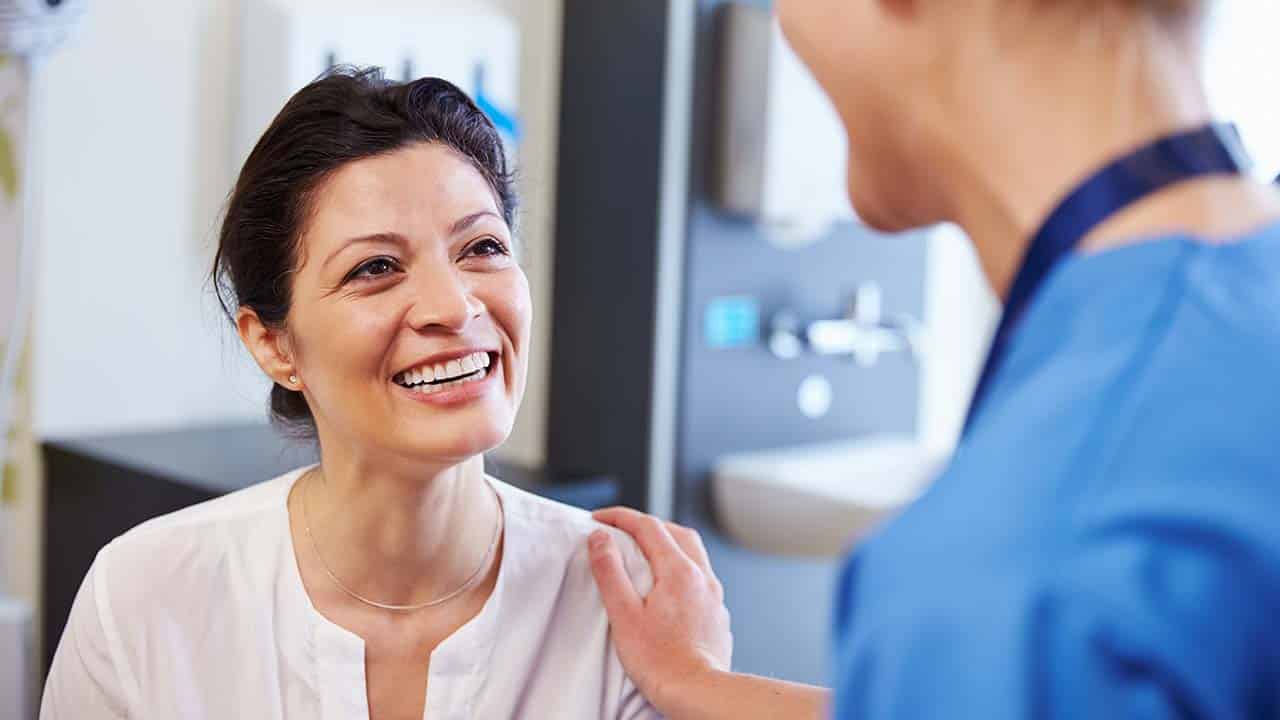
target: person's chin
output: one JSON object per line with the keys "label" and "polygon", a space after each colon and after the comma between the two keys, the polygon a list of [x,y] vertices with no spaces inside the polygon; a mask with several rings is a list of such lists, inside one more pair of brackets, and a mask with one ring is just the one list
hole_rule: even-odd
{"label": "person's chin", "polygon": [[861,224],[879,233],[892,234],[916,230],[931,224],[918,222],[911,219],[911,213],[895,207],[879,198],[860,193],[851,189],[849,194],[851,205]]}
{"label": "person's chin", "polygon": [[480,422],[441,422],[415,433],[409,439],[412,454],[430,462],[459,463],[494,450],[506,440],[510,432],[510,423],[501,422],[497,417]]}
{"label": "person's chin", "polygon": [[860,199],[855,194],[851,199],[851,203],[859,221],[868,228],[880,233],[893,233],[900,232],[906,229],[899,223],[892,220],[890,214],[886,213],[878,204]]}

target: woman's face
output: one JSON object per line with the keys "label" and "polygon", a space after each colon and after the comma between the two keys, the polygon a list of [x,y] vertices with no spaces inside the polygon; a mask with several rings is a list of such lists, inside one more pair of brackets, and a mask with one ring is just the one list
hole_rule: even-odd
{"label": "woman's face", "polygon": [[458,462],[500,445],[509,434],[525,387],[532,304],[526,277],[514,258],[513,238],[489,185],[469,161],[444,145],[423,143],[346,165],[324,182],[313,200],[313,212],[302,234],[286,339],[322,440],[419,460]]}
{"label": "woman's face", "polygon": [[921,204],[920,156],[919,137],[912,125],[918,119],[913,101],[927,91],[930,49],[921,16],[929,4],[905,0],[778,0],[776,7],[785,36],[833,102],[847,132],[849,153],[847,175],[849,198],[862,220],[874,228],[893,232],[931,222]]}

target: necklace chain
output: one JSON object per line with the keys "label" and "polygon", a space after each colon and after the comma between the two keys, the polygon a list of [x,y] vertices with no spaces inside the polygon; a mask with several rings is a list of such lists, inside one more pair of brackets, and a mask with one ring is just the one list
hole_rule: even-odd
{"label": "necklace chain", "polygon": [[480,580],[494,553],[502,534],[503,522],[501,503],[492,487],[490,488],[499,504],[498,518],[495,522],[495,530],[489,546],[477,569],[456,589],[440,597],[425,602],[412,604],[393,604],[379,602],[360,595],[345,584],[339,579],[324,559],[310,527],[306,487],[304,487],[301,496],[302,511],[305,531],[314,553],[322,568],[333,583],[345,593],[359,602],[381,609],[400,612],[410,612],[444,604],[468,591]]}

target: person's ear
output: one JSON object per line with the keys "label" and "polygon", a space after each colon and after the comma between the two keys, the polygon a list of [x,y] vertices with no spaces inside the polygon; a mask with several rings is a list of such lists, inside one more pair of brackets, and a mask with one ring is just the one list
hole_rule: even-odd
{"label": "person's ear", "polygon": [[303,385],[294,361],[287,335],[283,330],[267,326],[251,308],[241,306],[236,315],[237,330],[242,342],[252,355],[259,366],[274,382],[290,390],[301,390]]}

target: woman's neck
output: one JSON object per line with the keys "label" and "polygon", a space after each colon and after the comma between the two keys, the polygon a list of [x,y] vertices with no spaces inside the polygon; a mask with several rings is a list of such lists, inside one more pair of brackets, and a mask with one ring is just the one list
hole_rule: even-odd
{"label": "woman's neck", "polygon": [[461,587],[486,560],[499,519],[500,507],[496,496],[485,480],[482,455],[456,465],[428,468],[413,464],[396,467],[348,455],[322,451],[321,465],[301,481],[297,500],[316,542],[321,559],[347,587],[365,597],[389,604],[414,604],[440,597]]}
{"label": "woman's neck", "polygon": [[[1005,297],[1032,236],[1055,206],[1080,182],[1115,158],[1160,136],[1208,122],[1211,112],[1199,79],[1199,41],[1190,34],[1181,37],[1154,21],[1135,21],[1123,34],[1110,27],[1107,33],[1060,32],[1058,37],[1027,38],[1001,49],[971,49],[951,78],[955,87],[948,107],[934,108],[934,120],[949,117],[939,146],[938,180],[949,216],[966,230],[975,245],[985,273],[998,296]],[[1081,243],[1084,251],[1098,251],[1172,230],[1184,230],[1207,235],[1231,234],[1279,212],[1273,197],[1242,180],[1206,180],[1174,186],[1134,204],[1091,232]]]}

